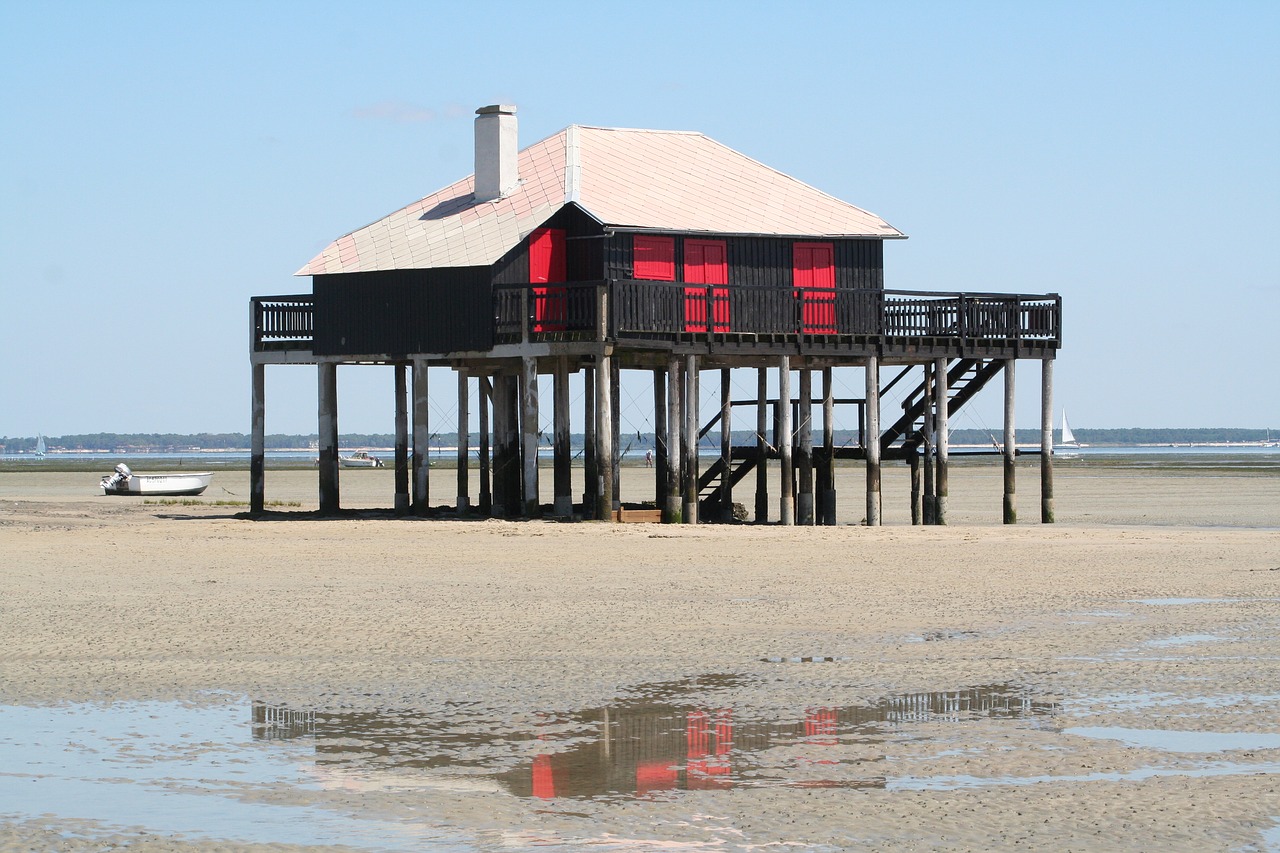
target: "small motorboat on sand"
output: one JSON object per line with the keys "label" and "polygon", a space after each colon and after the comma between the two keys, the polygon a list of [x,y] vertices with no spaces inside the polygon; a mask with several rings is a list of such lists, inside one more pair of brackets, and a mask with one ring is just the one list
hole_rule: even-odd
{"label": "small motorboat on sand", "polygon": [[339,462],[340,466],[346,468],[379,468],[384,467],[384,462],[380,459],[363,450],[359,450],[354,452],[348,456],[339,456]]}
{"label": "small motorboat on sand", "polygon": [[173,496],[189,496],[198,495],[205,491],[212,479],[213,472],[157,474],[134,474],[125,463],[120,463],[115,466],[114,473],[103,477],[100,485],[106,495]]}

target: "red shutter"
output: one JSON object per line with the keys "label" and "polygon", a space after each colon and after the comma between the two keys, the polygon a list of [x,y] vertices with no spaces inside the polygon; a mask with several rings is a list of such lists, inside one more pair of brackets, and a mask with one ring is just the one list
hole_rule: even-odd
{"label": "red shutter", "polygon": [[[529,275],[531,284],[564,282],[566,278],[566,232],[562,229],[540,228],[531,233],[529,248]],[[561,331],[565,329],[567,296],[565,288],[535,288],[533,292],[534,298],[534,332]]]}
{"label": "red shutter", "polygon": [[802,304],[802,332],[810,334],[833,334],[837,331],[835,321],[835,276],[833,243],[795,243],[793,247],[793,283],[796,288],[796,297]]}
{"label": "red shutter", "polygon": [[675,281],[674,237],[636,235],[633,239],[633,259],[634,275],[636,279],[667,281]]}
{"label": "red shutter", "polygon": [[[728,269],[726,243],[720,240],[699,240],[689,239],[684,242],[685,268],[684,281],[689,284],[716,285],[728,284]],[[705,332],[708,299],[712,305],[714,332],[729,332],[729,292],[727,288],[712,288],[709,295],[706,287],[685,288],[685,330],[691,332]]]}

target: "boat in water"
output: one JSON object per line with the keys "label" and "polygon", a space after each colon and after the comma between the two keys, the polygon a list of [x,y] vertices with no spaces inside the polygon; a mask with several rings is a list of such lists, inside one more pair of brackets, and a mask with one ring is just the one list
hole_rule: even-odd
{"label": "boat in water", "polygon": [[361,450],[353,452],[350,456],[339,456],[339,462],[340,466],[346,468],[378,468],[385,467],[384,462],[380,459],[371,455],[366,451]]}
{"label": "boat in water", "polygon": [[125,463],[120,463],[115,466],[114,473],[103,477],[100,484],[105,495],[170,496],[191,496],[201,494],[210,484],[213,472],[154,474],[134,474]]}

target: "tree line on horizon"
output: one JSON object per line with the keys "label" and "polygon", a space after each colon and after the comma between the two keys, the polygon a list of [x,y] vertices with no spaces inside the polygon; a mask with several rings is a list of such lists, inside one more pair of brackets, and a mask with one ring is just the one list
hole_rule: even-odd
{"label": "tree line on horizon", "polygon": [[[136,434],[95,433],[44,437],[49,450],[114,452],[118,451],[175,452],[199,450],[247,450],[252,438],[246,433]],[[1104,429],[1076,428],[1072,430],[1080,442],[1096,446],[1115,445],[1255,442],[1269,439],[1270,430],[1245,428],[1153,428],[1133,427]],[[265,436],[265,447],[270,450],[308,449],[318,441],[318,434],[273,434]],[[344,433],[339,436],[340,447],[348,449],[366,447],[394,447],[395,437],[390,433],[368,434]],[[951,431],[951,444],[986,445],[1002,441],[1001,432],[965,428]],[[36,450],[37,436],[25,437],[0,437],[0,447],[7,453],[30,453]],[[622,446],[653,446],[653,433],[622,434]],[[1040,437],[1039,428],[1025,428],[1016,430],[1016,441],[1021,444],[1037,444]],[[835,430],[835,444],[842,447],[858,443],[856,430]],[[453,432],[432,433],[432,445],[456,446],[458,436]],[[735,445],[755,444],[755,437],[752,431],[734,430],[732,440]],[[701,441],[702,446],[719,447],[719,430],[714,430]],[[582,446],[583,434],[574,434],[570,441],[575,446]],[[552,436],[549,430],[542,437],[543,443],[550,444]],[[815,444],[821,444],[821,431],[814,434]],[[469,443],[476,445],[476,436],[472,434]]]}

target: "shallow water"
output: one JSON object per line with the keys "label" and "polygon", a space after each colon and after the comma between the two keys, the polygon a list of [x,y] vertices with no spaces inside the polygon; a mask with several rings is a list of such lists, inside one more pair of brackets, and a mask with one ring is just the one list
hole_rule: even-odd
{"label": "shallow water", "polygon": [[[535,801],[696,796],[699,791],[765,787],[886,788],[892,769],[885,757],[886,744],[915,740],[924,724],[1045,726],[1059,712],[1056,702],[1031,697],[1009,686],[895,696],[867,705],[795,709],[790,714],[684,702],[689,684],[648,685],[609,707],[504,720],[475,707],[429,712],[411,708],[368,711],[281,708],[240,697],[209,695],[205,703],[157,702],[0,707],[0,817],[23,820],[39,816],[92,821],[104,829],[139,828],[168,835],[265,843],[342,844],[371,849],[477,850],[480,836],[432,816],[433,800],[442,794],[504,796]],[[381,814],[366,809],[363,796],[372,792],[409,797],[417,806]]]}

